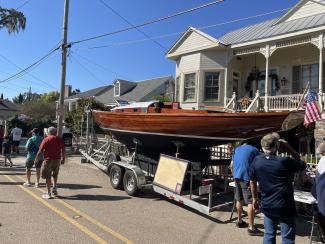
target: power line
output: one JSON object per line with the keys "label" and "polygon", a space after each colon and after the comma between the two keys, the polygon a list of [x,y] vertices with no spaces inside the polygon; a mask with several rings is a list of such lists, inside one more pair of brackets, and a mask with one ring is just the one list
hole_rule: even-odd
{"label": "power line", "polygon": [[146,37],[157,45],[165,51],[167,48],[165,47],[161,44],[155,40],[153,39],[143,31],[137,27],[135,26],[120,14],[106,3],[102,0],[99,0],[105,7],[109,9],[118,16],[122,19],[132,27],[134,28],[140,33]]}
{"label": "power line", "polygon": [[75,55],[76,55],[82,59],[83,59],[89,63],[94,65],[97,66],[103,70],[107,71],[115,75],[117,79],[118,77],[121,78],[127,78],[122,75],[118,73],[103,66],[83,56],[82,56],[79,54],[75,52],[72,53]]}
{"label": "power line", "polygon": [[82,63],[78,61],[76,57],[70,53],[70,56],[68,57],[72,58],[70,59],[74,61],[83,69],[90,75],[99,82],[104,85],[106,86],[109,85],[105,83],[98,78],[95,74],[85,67]]}
{"label": "power line", "polygon": [[15,10],[18,10],[28,4],[31,0],[28,0],[26,1],[17,7]]}
{"label": "power line", "polygon": [[2,83],[16,78],[28,73],[29,70],[36,67],[41,64],[43,60],[44,60],[54,53],[56,51],[60,49],[60,47],[56,47],[50,51],[42,57],[30,65],[23,69],[19,68],[21,71],[5,79],[0,81],[0,83]]}
{"label": "power line", "polygon": [[[139,43],[152,40],[153,39],[162,39],[182,34],[185,32],[174,32],[176,33],[171,33],[163,35],[161,35],[144,39],[134,40],[116,43],[114,43],[106,45],[96,46],[88,48],[89,49],[97,49],[110,47],[115,46],[132,44],[137,43]],[[228,21],[200,27],[196,28],[202,30],[214,27],[221,26],[228,24],[239,22],[265,16],[289,10],[291,8],[284,8],[286,9],[282,9],[269,12],[263,13],[256,15],[246,17],[232,20]]]}
{"label": "power line", "polygon": [[72,45],[77,44],[88,41],[105,37],[106,36],[108,36],[120,33],[133,29],[145,26],[159,22],[169,19],[188,13],[204,8],[220,3],[226,1],[224,0],[218,0],[205,4],[186,10],[181,11],[173,14],[146,22],[145,23],[126,28],[112,32],[107,33],[88,38],[77,41],[74,41],[70,43]]}

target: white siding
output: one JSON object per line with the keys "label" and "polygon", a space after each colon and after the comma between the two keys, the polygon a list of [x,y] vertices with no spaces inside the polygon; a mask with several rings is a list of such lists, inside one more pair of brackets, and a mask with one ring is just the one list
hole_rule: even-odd
{"label": "white siding", "polygon": [[207,69],[224,68],[226,65],[227,53],[224,51],[211,51],[209,52],[203,52],[201,56],[201,64],[200,68],[203,69]]}
{"label": "white siding", "polygon": [[214,45],[215,43],[203,36],[195,32],[191,32],[191,33],[184,41],[180,43],[173,53],[183,53],[188,52],[192,50],[196,50],[198,48],[203,47],[207,47],[211,45]]}
{"label": "white siding", "polygon": [[193,53],[195,54],[191,54],[182,56],[179,65],[179,71],[180,73],[192,71],[197,71],[200,67],[200,53]]}
{"label": "white siding", "polygon": [[297,19],[315,15],[325,12],[325,1],[323,0],[315,0],[311,1],[308,1],[294,12],[291,16],[288,17],[286,21],[289,21]]}

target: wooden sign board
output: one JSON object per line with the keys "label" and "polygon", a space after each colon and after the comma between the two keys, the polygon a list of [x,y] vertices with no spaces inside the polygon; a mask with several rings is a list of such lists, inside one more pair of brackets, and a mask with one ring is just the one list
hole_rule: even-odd
{"label": "wooden sign board", "polygon": [[153,184],[160,186],[175,193],[180,194],[182,190],[184,179],[186,174],[189,161],[161,154],[156,172],[154,179]]}

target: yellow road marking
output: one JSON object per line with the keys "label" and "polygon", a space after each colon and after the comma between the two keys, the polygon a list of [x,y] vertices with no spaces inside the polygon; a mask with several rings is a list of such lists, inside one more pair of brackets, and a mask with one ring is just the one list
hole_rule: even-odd
{"label": "yellow road marking", "polygon": [[[134,244],[134,242],[133,242],[122,235],[103,224],[92,217],[81,211],[82,210],[77,209],[71,205],[60,199],[56,198],[53,200],[55,200],[67,208],[86,219],[93,224],[97,226],[106,232],[110,234],[116,238],[128,244]],[[35,188],[43,193],[46,192],[39,188]],[[26,180],[20,176],[16,176],[20,179],[24,181]]]}
{"label": "yellow road marking", "polygon": [[[50,204],[50,203],[41,198],[31,191],[21,185],[16,185],[19,187],[24,191],[40,202],[53,211],[70,223],[77,227],[80,230],[96,241],[98,243],[104,244],[108,244],[108,242],[98,236],[86,227],[82,225],[76,221],[71,218],[66,214]],[[12,182],[18,183],[16,181],[7,175],[4,175],[6,178]]]}

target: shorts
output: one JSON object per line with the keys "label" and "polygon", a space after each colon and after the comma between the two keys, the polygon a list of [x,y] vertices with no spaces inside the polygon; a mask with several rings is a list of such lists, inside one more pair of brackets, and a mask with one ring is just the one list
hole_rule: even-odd
{"label": "shorts", "polygon": [[252,204],[252,194],[249,188],[249,182],[235,179],[235,199],[238,201],[244,201],[245,204]]}
{"label": "shorts", "polygon": [[20,142],[21,141],[13,141],[12,144],[14,146],[19,146]]}
{"label": "shorts", "polygon": [[51,179],[52,175],[53,177],[57,177],[58,175],[61,162],[61,160],[44,160],[43,165],[42,163],[41,176],[44,179]]}
{"label": "shorts", "polygon": [[[31,169],[34,165],[34,160],[26,160],[25,165],[25,166],[27,169]],[[40,168],[41,168],[43,161],[44,160],[40,160],[36,163],[35,164],[35,168],[39,169]]]}

